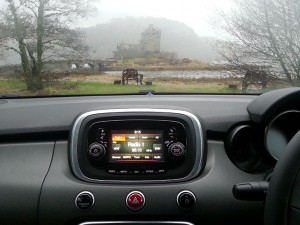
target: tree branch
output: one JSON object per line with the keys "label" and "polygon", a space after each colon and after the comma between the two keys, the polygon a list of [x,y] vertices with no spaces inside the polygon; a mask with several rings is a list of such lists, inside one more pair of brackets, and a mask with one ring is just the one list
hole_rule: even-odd
{"label": "tree branch", "polygon": [[4,46],[6,45],[2,46],[7,50],[12,50],[19,54],[21,54],[21,52],[17,49],[13,47],[9,46]]}

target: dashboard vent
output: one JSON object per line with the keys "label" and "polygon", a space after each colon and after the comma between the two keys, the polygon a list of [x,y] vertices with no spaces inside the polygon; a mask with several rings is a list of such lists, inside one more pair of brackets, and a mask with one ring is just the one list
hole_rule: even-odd
{"label": "dashboard vent", "polygon": [[257,171],[262,163],[262,157],[259,150],[263,145],[261,139],[254,128],[249,125],[242,125],[244,126],[239,126],[232,130],[229,134],[226,143],[226,150],[227,154],[230,159],[237,167],[246,172],[251,173]]}

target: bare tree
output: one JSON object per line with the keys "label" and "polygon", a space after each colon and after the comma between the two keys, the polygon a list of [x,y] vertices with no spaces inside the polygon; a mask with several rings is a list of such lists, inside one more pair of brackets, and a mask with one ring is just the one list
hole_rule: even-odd
{"label": "bare tree", "polygon": [[231,42],[227,42],[227,47],[229,43],[231,43],[230,50],[234,50],[240,54],[228,56],[232,59],[240,58],[240,56],[244,56],[246,60],[251,60],[255,59],[258,61],[264,60],[270,63],[278,63],[282,69],[288,81],[293,85],[295,81],[300,81],[300,1],[296,0],[234,0],[235,6],[229,14],[221,13],[223,20],[222,28],[223,28],[235,39]]}
{"label": "bare tree", "polygon": [[27,89],[31,91],[35,91],[43,89],[42,74],[44,62],[46,60],[54,59],[58,60],[70,57],[77,57],[87,52],[87,48],[83,43],[83,34],[77,29],[72,28],[75,21],[79,18],[85,17],[94,10],[89,0],[5,0],[5,6],[0,13],[0,44],[7,50],[12,50],[19,54],[20,56]]}

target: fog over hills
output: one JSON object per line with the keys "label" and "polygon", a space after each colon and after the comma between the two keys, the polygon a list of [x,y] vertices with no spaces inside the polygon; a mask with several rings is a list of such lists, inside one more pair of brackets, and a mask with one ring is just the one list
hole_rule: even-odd
{"label": "fog over hills", "polygon": [[[213,48],[214,42],[217,41],[213,38],[205,37],[200,37],[188,26],[182,23],[162,18],[153,18],[149,17],[145,18],[137,18],[129,17],[131,18],[119,19],[113,19],[110,23],[97,25],[93,27],[83,28],[83,30],[86,34],[86,43],[90,48],[90,58],[101,59],[105,59],[113,56],[112,52],[116,50],[118,43],[123,42],[133,44],[137,44],[140,42],[141,34],[151,23],[157,28],[161,29],[161,51],[177,52],[179,58],[188,58],[210,62],[216,58],[216,54]],[[6,51],[3,58],[0,58],[0,65],[11,64],[20,64],[20,56],[12,51]]]}
{"label": "fog over hills", "polygon": [[133,44],[139,43],[142,32],[152,23],[155,27],[161,29],[161,51],[177,52],[179,58],[188,58],[206,61],[211,61],[215,58],[216,54],[212,46],[215,41],[213,38],[203,37],[199,37],[191,28],[184,24],[179,22],[161,18],[133,18],[120,19],[113,19],[110,23],[97,25],[97,26],[86,28],[84,30],[87,36],[87,42],[91,49],[91,56],[100,59],[112,57],[112,51],[116,50],[117,44],[123,42]]}

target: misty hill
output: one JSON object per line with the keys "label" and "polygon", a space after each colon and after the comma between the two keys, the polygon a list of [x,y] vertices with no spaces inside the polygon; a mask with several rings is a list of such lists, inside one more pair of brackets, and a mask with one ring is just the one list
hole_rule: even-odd
{"label": "misty hill", "polygon": [[[161,18],[152,18],[137,18],[113,19],[110,23],[104,24],[100,24],[96,26],[87,28],[83,28],[83,30],[86,34],[86,42],[90,47],[90,58],[101,59],[105,59],[113,56],[112,52],[116,50],[117,44],[121,42],[136,44],[140,43],[141,33],[152,24],[161,30],[161,51],[177,52],[179,58],[188,58],[206,61],[210,61],[215,59],[216,54],[212,46],[215,41],[213,38],[199,37],[191,28],[184,24],[179,22]],[[11,64],[16,64],[20,63],[20,56],[12,51],[6,51],[4,56],[0,58],[0,65]]]}
{"label": "misty hill", "polygon": [[97,25],[97,26],[86,28],[84,30],[87,36],[86,41],[91,49],[91,56],[100,59],[104,59],[113,56],[112,51],[116,50],[117,43],[123,42],[133,44],[138,44],[140,40],[142,32],[152,23],[155,27],[161,29],[161,51],[177,52],[179,58],[188,58],[206,61],[212,61],[215,57],[215,53],[213,49],[212,44],[215,40],[205,37],[199,37],[191,28],[184,24],[179,22],[161,18],[130,18],[132,17],[124,19],[113,19],[110,23]]}

